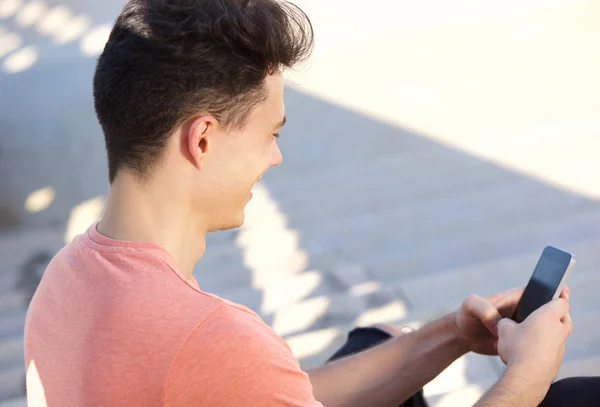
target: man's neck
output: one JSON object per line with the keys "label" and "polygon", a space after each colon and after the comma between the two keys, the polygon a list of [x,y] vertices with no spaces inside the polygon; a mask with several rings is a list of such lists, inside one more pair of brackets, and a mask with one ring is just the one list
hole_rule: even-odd
{"label": "man's neck", "polygon": [[150,184],[139,187],[131,174],[120,174],[111,186],[105,212],[97,227],[98,232],[110,238],[120,240],[153,243],[165,249],[173,258],[187,279],[191,276],[194,265],[203,256],[206,246],[205,237],[207,232],[199,230],[201,225],[190,221],[192,215],[185,212],[185,203],[177,197],[176,191],[168,191]]}

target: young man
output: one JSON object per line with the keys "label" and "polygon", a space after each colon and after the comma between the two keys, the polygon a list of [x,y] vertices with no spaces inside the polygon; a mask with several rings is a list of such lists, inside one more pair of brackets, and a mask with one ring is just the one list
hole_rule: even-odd
{"label": "young man", "polygon": [[[62,250],[51,262],[31,303],[26,322],[25,341],[29,406],[128,406],[287,406],[304,407],[424,405],[418,390],[464,353],[500,354],[508,366],[502,378],[477,405],[482,406],[537,406],[544,398],[561,362],[566,337],[571,332],[567,291],[519,325],[504,318],[512,313],[521,290],[506,292],[486,300],[476,296],[469,297],[457,311],[410,334],[394,337],[376,327],[356,329],[332,362],[305,374],[285,342],[250,310],[202,291],[192,276],[193,266],[204,253],[207,232],[238,227],[244,222],[244,208],[252,196],[251,189],[267,170],[282,163],[276,134],[286,121],[281,71],[308,56],[312,46],[312,29],[306,16],[295,6],[270,0],[131,0],[119,17],[98,64],[93,86],[97,114],[105,135],[111,187],[104,218]],[[581,388],[583,382],[555,384],[545,405],[558,405],[565,392]],[[382,341],[371,349],[348,356]]]}

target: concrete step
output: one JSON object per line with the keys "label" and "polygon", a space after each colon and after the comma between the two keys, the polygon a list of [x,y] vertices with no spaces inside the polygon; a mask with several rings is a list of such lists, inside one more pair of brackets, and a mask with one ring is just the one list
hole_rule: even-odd
{"label": "concrete step", "polygon": [[[396,237],[390,240],[382,240],[379,245],[368,250],[357,247],[356,251],[351,253],[352,244],[345,248],[346,258],[352,261],[365,261],[372,272],[382,281],[388,281],[413,276],[420,272],[439,271],[465,264],[477,263],[493,258],[512,256],[537,250],[548,242],[567,248],[575,245],[567,244],[569,240],[580,240],[581,236],[586,237],[586,230],[593,234],[598,232],[590,226],[600,221],[600,213],[594,211],[590,213],[583,213],[565,220],[555,220],[518,228],[508,228],[503,235],[495,233],[495,237],[468,238],[459,236],[441,243],[430,241],[422,242],[424,247],[416,247],[414,242],[408,244],[403,237]],[[235,255],[236,249],[220,247],[218,253],[199,262],[194,273],[201,286],[208,291],[220,293],[235,288],[241,289],[255,285],[253,273],[242,265],[241,254]],[[309,258],[332,256],[343,257],[334,253],[324,253],[318,254],[310,253]],[[324,251],[336,251],[338,241],[333,244],[320,247]],[[362,236],[361,241],[362,246],[372,246],[372,241]],[[282,268],[276,268],[272,273],[281,273]],[[574,248],[573,253],[579,254]],[[412,252],[407,251],[412,248]]]}
{"label": "concrete step", "polygon": [[[565,377],[567,374],[572,376],[587,375],[596,375],[600,376],[600,364],[595,367],[588,361],[595,361],[600,355],[600,330],[596,327],[600,326],[600,311],[594,310],[595,311],[583,314],[572,314],[573,324],[574,328],[566,343],[566,347],[561,372],[565,371],[558,376]],[[496,370],[500,375],[505,367],[499,357],[494,357],[493,364]]]}
{"label": "concrete step", "polygon": [[371,234],[371,230],[362,235],[362,245],[350,239],[342,240],[345,253],[363,256],[370,252],[376,258],[378,254],[401,257],[416,256],[426,251],[439,256],[448,254],[441,249],[451,248],[455,251],[464,246],[472,250],[479,250],[482,255],[491,255],[496,246],[502,250],[497,254],[504,256],[519,253],[514,250],[531,247],[527,239],[532,240],[537,246],[539,240],[552,241],[576,241],[598,236],[597,226],[600,222],[600,212],[597,207],[581,207],[575,212],[563,208],[550,206],[538,209],[530,208],[526,211],[507,213],[503,216],[492,216],[490,212],[481,217],[469,214],[456,221],[448,221],[444,219],[444,210],[440,208],[441,212],[437,213],[414,210],[410,217],[406,217],[399,222],[394,219],[381,218],[382,223],[378,227],[379,232]]}
{"label": "concrete step", "polygon": [[[288,208],[282,205],[289,215],[292,225],[309,230],[315,229],[315,233],[320,234],[334,233],[352,226],[351,221],[347,227],[345,224],[355,218],[367,217],[373,212],[377,212],[378,216],[406,222],[402,214],[408,212],[410,216],[417,218],[422,217],[421,227],[426,228],[428,224],[434,224],[436,228],[441,228],[446,224],[473,218],[486,220],[494,216],[511,213],[518,217],[521,212],[532,209],[537,210],[560,206],[568,209],[575,205],[592,205],[591,201],[565,193],[559,193],[542,184],[535,184],[526,179],[481,182],[482,186],[474,185],[466,185],[462,188],[444,190],[444,185],[419,185],[413,189],[406,187],[399,191],[380,185],[379,190],[345,199],[336,199],[315,207]],[[467,179],[475,178],[471,174]]]}
{"label": "concrete step", "polygon": [[[311,270],[323,270],[332,268],[341,261],[330,254],[308,256],[299,248],[288,244],[282,252],[265,251],[263,247],[252,246],[243,248],[227,243],[214,247],[207,247],[206,253],[194,267],[193,274],[203,289],[218,294],[248,287],[256,289],[262,289],[280,278]],[[266,232],[270,238],[277,240],[279,236],[275,233]],[[265,245],[266,236],[262,236],[263,240],[260,244]]]}
{"label": "concrete step", "polygon": [[245,287],[253,287],[253,279],[252,272],[246,268],[240,263],[232,261],[209,268],[205,267],[199,262],[195,267],[193,271],[193,275],[202,290],[212,293],[218,293],[238,289]]}
{"label": "concrete step", "polygon": [[21,397],[23,398],[18,398],[4,401],[0,401],[0,407],[27,407],[27,401],[26,397]]}
{"label": "concrete step", "polygon": [[21,337],[23,334],[26,314],[27,309],[17,309],[13,311],[0,316],[0,342],[2,342],[16,338]]}
{"label": "concrete step", "polygon": [[10,400],[16,398],[25,396],[25,369],[24,364],[19,366],[15,366],[9,369],[4,369],[0,370],[0,401]]}
{"label": "concrete step", "polygon": [[[427,276],[439,276],[443,274],[469,270],[486,274],[502,273],[510,269],[525,269],[531,273],[546,243],[536,247],[530,248],[525,247],[515,254],[478,260],[477,253],[473,253],[473,261],[464,266],[452,266],[433,270],[428,273],[421,269],[418,275],[414,270],[411,277],[410,270],[401,270],[402,260],[392,261],[388,263],[382,263],[370,262],[369,267],[370,271],[380,280],[386,282],[396,281],[403,278],[409,281]],[[580,274],[582,270],[590,270],[600,267],[600,236],[594,238],[568,242],[564,238],[562,243],[553,241],[551,243],[572,253],[577,258],[576,274]],[[419,260],[415,259],[415,263]]]}
{"label": "concrete step", "polygon": [[[579,354],[574,355],[569,347],[569,343],[567,343],[567,349],[565,353],[565,357],[556,378],[558,380],[565,378],[572,377],[589,376],[600,377],[600,350],[596,349],[583,355]],[[505,368],[505,366],[501,360],[496,356],[494,359],[494,369],[500,376]]]}
{"label": "concrete step", "polygon": [[584,313],[571,312],[573,323],[573,330],[566,342],[565,361],[571,361],[588,357],[591,355],[600,355],[600,329],[597,328],[600,326],[600,309],[591,309]]}
{"label": "concrete step", "polygon": [[[516,182],[516,177],[511,173],[492,166],[483,168],[479,162],[466,160],[462,161],[442,159],[430,152],[426,157],[412,157],[401,156],[395,161],[373,163],[340,173],[328,173],[291,182],[286,180],[280,184],[267,181],[266,186],[286,212],[293,215],[293,222],[318,224],[317,220],[327,221],[333,218],[347,218],[377,209],[382,210],[401,207],[412,201],[425,201],[429,202],[459,196],[475,189],[500,183]],[[431,165],[419,168],[418,178],[414,173],[415,165],[414,160],[429,159],[433,160]],[[319,196],[319,205],[306,205],[306,196]]]}
{"label": "concrete step", "polygon": [[[497,381],[499,377],[491,363],[490,357],[469,353],[454,362],[432,381],[424,386],[424,394],[427,399],[437,398],[442,395],[446,395],[461,390],[466,386],[479,385],[482,389],[487,389]],[[466,406],[471,404],[463,404]]]}
{"label": "concrete step", "polygon": [[[341,325],[336,325],[332,322],[318,330],[318,324],[304,332],[298,333],[290,329],[279,332],[289,344],[305,370],[322,364],[345,342],[348,332],[356,326],[363,326],[379,322],[388,322],[399,326],[410,325],[416,328],[454,309],[463,299],[462,295],[459,301],[444,302],[440,307],[422,307],[408,313],[405,302],[395,314],[386,317],[385,313],[379,313],[375,309],[367,323],[360,323],[362,317],[371,311],[368,307],[363,310],[363,314],[356,317],[353,322],[348,322],[352,313],[358,312],[348,307],[339,311]],[[575,328],[568,341],[561,375],[600,375],[596,355],[600,355],[600,332],[596,328],[600,323],[600,312],[572,313]],[[462,375],[458,373],[446,373],[443,380],[433,383],[428,391],[438,401],[446,398],[441,396],[449,392],[460,391],[461,387],[479,384],[484,379],[486,385],[491,385],[502,372],[498,358],[471,355],[470,358],[484,358],[486,367],[484,373],[470,373],[470,363],[476,365],[481,362],[473,362],[468,359],[457,363],[449,372],[468,372]],[[295,310],[299,314],[309,314],[307,304],[296,304],[288,309]],[[336,315],[335,309],[344,305],[343,300],[332,296],[329,300],[340,305],[334,305],[330,315]],[[575,310],[580,309],[587,310],[600,308],[591,308],[587,305],[575,306]],[[572,289],[575,293],[580,286],[577,282]],[[483,393],[468,392],[477,398]],[[439,292],[430,295],[434,298],[442,296]],[[325,309],[320,316],[328,315],[329,311]],[[360,301],[356,301],[351,304],[356,305]],[[288,320],[295,321],[291,316]]]}
{"label": "concrete step", "polygon": [[231,229],[227,230],[219,231],[212,232],[207,235],[207,247],[210,247],[222,245],[235,244],[239,231],[238,229]]}
{"label": "concrete step", "polygon": [[[541,248],[535,252],[523,255],[446,271],[408,279],[399,280],[389,283],[405,295],[414,311],[439,309],[445,307],[449,304],[459,305],[462,300],[474,292],[484,297],[513,287],[526,285],[529,279],[541,252]],[[577,254],[578,262],[568,283],[572,291],[571,302],[573,314],[588,312],[589,310],[600,309],[600,302],[594,292],[594,284],[599,283],[597,271],[600,266],[600,242],[594,241],[587,241],[563,247]]]}
{"label": "concrete step", "polygon": [[[468,354],[456,361],[424,388],[425,395],[432,406],[439,406],[446,407],[472,405],[498,380],[499,374],[490,363],[491,358],[473,354]],[[309,369],[320,365],[338,349],[342,346],[345,341],[348,330],[341,328],[329,328],[323,330],[315,331],[288,338],[288,342],[301,361],[304,369]],[[561,368],[557,380],[565,377],[580,376],[600,376],[600,356],[591,356],[589,357],[565,362]]]}
{"label": "concrete step", "polygon": [[[209,255],[210,249],[209,247],[206,260],[204,257],[197,263],[193,271],[194,276],[204,290],[220,295],[247,289],[264,292],[269,285],[275,284],[283,278],[291,277],[311,271],[316,271],[328,274],[335,273],[335,269],[342,267],[347,263],[344,259],[334,253],[326,253],[307,256],[301,248],[297,248],[279,256],[269,254],[252,268],[245,265],[241,249],[237,249],[237,254],[231,256]],[[225,253],[232,249],[218,248],[221,254]]]}
{"label": "concrete step", "polygon": [[600,353],[595,355],[591,355],[585,358],[582,358],[567,362],[562,365],[558,375],[557,380],[569,377],[586,376],[596,376],[600,377]]}
{"label": "concrete step", "polygon": [[292,256],[288,257],[283,256],[270,264],[257,267],[255,270],[251,270],[246,267],[240,262],[234,261],[217,264],[210,268],[205,267],[201,262],[193,269],[193,275],[203,290],[219,295],[222,293],[227,293],[248,288],[256,290],[263,290],[273,281],[303,273],[305,268],[302,264],[298,264],[297,259]]}
{"label": "concrete step", "polygon": [[[44,53],[45,58],[56,61],[60,61],[69,57],[83,57],[79,48],[79,42],[103,23],[108,23],[112,22],[122,6],[119,1],[106,2],[106,7],[102,9],[80,1],[66,0],[57,4],[48,4],[44,2],[32,2],[25,4],[19,2],[4,2],[2,23],[6,31],[17,33],[21,36],[23,45],[30,46],[35,46],[40,49],[48,49],[52,51]],[[13,3],[17,7],[9,7]]]}
{"label": "concrete step", "polygon": [[[380,287],[362,292],[348,292],[336,293],[325,296],[311,298],[279,309],[270,314],[264,315],[263,319],[280,335],[284,336],[292,334],[326,328],[326,327],[359,322],[364,323],[360,318],[364,315],[371,319],[378,313],[385,314],[386,318],[400,319],[405,317],[408,313],[406,303],[391,289],[384,287]],[[385,319],[382,314],[381,319]]]}
{"label": "concrete step", "polygon": [[[358,187],[369,187],[369,180],[380,179],[385,175],[392,174],[396,177],[403,177],[410,180],[414,178],[414,174],[408,171],[403,171],[409,168],[414,169],[419,162],[428,161],[432,163],[421,170],[426,171],[436,171],[441,168],[448,172],[449,167],[448,160],[448,149],[432,148],[430,143],[425,141],[416,147],[404,150],[391,150],[377,160],[363,162],[359,168],[355,163],[348,161],[337,162],[327,171],[309,168],[301,172],[291,171],[284,175],[285,165],[275,171],[268,171],[264,178],[267,182],[271,191],[276,195],[285,196],[292,195],[298,191],[317,191],[325,193],[330,190],[340,193],[339,188],[347,184],[349,180],[356,180]],[[465,161],[456,160],[453,165],[460,168],[465,166]],[[283,145],[294,140],[282,140]],[[305,159],[303,154],[300,159]]]}
{"label": "concrete step", "polygon": [[230,289],[218,290],[213,293],[236,303],[241,304],[255,311],[260,315],[268,314],[281,307],[295,303],[311,297],[329,294],[335,291],[331,284],[323,273],[318,271],[308,271],[296,275],[280,278],[263,288],[254,288],[250,286],[246,286]]}
{"label": "concrete step", "polygon": [[0,298],[0,317],[4,314],[12,312],[18,309],[22,309],[28,307],[29,295],[25,290],[17,290],[13,289],[13,290],[7,293],[3,294]]}
{"label": "concrete step", "polygon": [[[381,121],[365,120],[365,116],[357,112],[350,112],[346,109],[321,99],[308,96],[303,92],[296,89],[289,89],[285,96],[286,107],[291,111],[301,112],[304,117],[310,117],[312,120],[299,120],[288,123],[279,144],[285,160],[285,164],[273,171],[273,179],[298,178],[298,174],[307,177],[323,175],[339,167],[353,165],[357,167],[364,167],[367,163],[381,161],[400,154],[417,154],[427,149],[450,150],[423,137],[418,137],[414,132],[405,130]],[[304,151],[309,144],[320,147]]]}
{"label": "concrete step", "polygon": [[[599,233],[592,226],[599,221],[600,215],[594,211],[563,220],[543,222],[533,225],[521,224],[517,227],[510,227],[505,230],[503,235],[494,232],[495,239],[484,235],[480,240],[476,236],[471,238],[472,233],[461,234],[440,243],[429,240],[423,242],[423,247],[417,247],[415,242],[408,243],[405,237],[395,237],[385,240],[381,236],[374,239],[381,239],[379,246],[368,249],[363,248],[373,245],[374,240],[361,234],[360,244],[354,252],[351,243],[344,250],[351,261],[365,261],[374,274],[383,281],[413,275],[421,271],[434,271],[463,264],[476,262],[495,257],[503,257],[538,249],[549,241],[565,242],[560,247],[568,246],[566,242],[575,234],[575,240],[579,240],[581,236],[585,237],[588,229],[590,233]],[[205,290],[214,292],[227,291],[234,287],[240,288],[254,285],[252,273],[242,265],[241,254],[235,256],[236,248],[221,248],[210,260],[210,248],[207,252],[208,259],[202,259],[198,264],[195,275]],[[335,240],[330,244],[321,244],[320,251],[335,251],[342,242]],[[310,257],[315,257],[315,253],[310,253]],[[227,283],[223,288],[223,282]]]}
{"label": "concrete step", "polygon": [[[424,387],[424,394],[432,406],[443,406],[473,405],[497,380],[501,373],[494,366],[494,358],[470,353],[457,360],[435,379]],[[347,334],[355,325],[344,325],[304,333],[287,337],[286,340],[305,370],[321,365],[346,342]],[[556,380],[566,377],[579,376],[600,376],[600,353],[591,354],[573,359],[568,347],[560,372]],[[574,343],[586,340],[586,334],[572,336],[569,346],[572,348]],[[411,325],[418,326],[430,318],[416,318]],[[584,322],[593,322],[589,318]],[[409,321],[410,317],[403,321]]]}
{"label": "concrete step", "polygon": [[[409,318],[413,314],[438,314],[453,311],[470,293],[476,293],[484,297],[526,283],[540,253],[529,254],[449,271],[414,279],[395,281],[383,284],[373,280],[369,273],[359,267],[339,269],[336,274],[328,276],[316,271],[304,273],[291,277],[285,277],[275,281],[263,291],[246,288],[223,293],[223,297],[247,306],[256,311],[283,336],[325,327],[329,324],[345,324],[351,322],[374,323]],[[600,263],[600,243],[588,241],[565,248],[579,255],[577,268],[570,281],[572,293],[572,313],[576,327],[591,327],[599,325],[595,322],[595,313],[589,316],[585,314],[599,305],[593,288],[597,279],[595,272]],[[591,340],[595,340],[588,330],[576,330],[571,338],[572,346],[584,347],[574,352],[587,352]],[[347,283],[340,282],[345,274]]]}
{"label": "concrete step", "polygon": [[45,254],[51,257],[61,249],[64,245],[64,231],[60,228],[39,228],[40,229],[5,230],[0,233],[0,275],[7,271],[16,270],[23,266],[30,259],[40,253]]}
{"label": "concrete step", "polygon": [[[275,311],[275,315],[284,321],[288,321],[288,326],[273,324],[276,331],[293,344],[292,348],[297,352],[297,356],[307,364],[322,363],[326,355],[319,350],[333,350],[329,347],[328,342],[340,347],[340,341],[345,340],[345,334],[357,326],[365,326],[381,322],[388,322],[398,326],[409,325],[417,328],[430,321],[457,308],[453,305],[448,305],[434,309],[422,309],[415,312],[407,312],[406,304],[394,296],[394,292],[388,291],[370,293],[374,297],[384,298],[385,294],[389,295],[390,302],[394,302],[398,305],[394,312],[385,312],[384,307],[369,307],[364,305],[366,297],[338,294],[325,298],[332,304],[331,309],[317,309],[326,299],[318,298]],[[591,355],[600,354],[600,332],[596,328],[600,323],[600,312],[573,314],[574,330],[567,342],[567,347],[564,359],[565,363],[587,358]],[[316,324],[300,333],[304,319],[318,318],[326,318],[331,322],[321,328]],[[499,365],[489,357],[490,366],[495,366],[495,372],[500,373]],[[294,312],[303,318],[293,318]],[[349,306],[347,301],[352,301]]]}
{"label": "concrete step", "polygon": [[549,244],[567,248],[577,242],[599,240],[600,211],[593,210],[558,218],[554,217],[530,223],[514,223],[507,221],[502,225],[482,224],[478,229],[466,231],[462,228],[457,229],[455,235],[437,239],[433,235],[429,238],[423,239],[415,237],[414,241],[407,238],[406,234],[398,227],[399,236],[387,238],[362,235],[361,244],[350,242],[339,252],[350,261],[361,260],[382,281],[433,274],[453,268],[467,267],[474,264],[540,251],[544,247]]}
{"label": "concrete step", "polygon": [[213,234],[211,233],[207,235],[207,247],[203,257],[198,261],[198,266],[205,269],[211,269],[220,264],[235,262],[242,264],[243,262],[242,249],[237,245],[235,241],[229,241],[225,240],[221,241],[217,240],[213,240],[209,241],[209,237]]}
{"label": "concrete step", "polygon": [[389,323],[398,326],[408,326],[417,329],[425,324],[442,316],[444,312],[431,312],[419,314],[413,313],[406,313],[402,306],[391,311],[384,309],[368,309],[356,317],[353,321],[343,324],[330,323],[328,327],[319,329],[312,329],[301,332],[281,335],[288,343],[304,369],[308,369],[322,364],[338,349],[342,346],[351,330],[359,326],[367,326],[382,322]]}
{"label": "concrete step", "polygon": [[228,290],[221,290],[214,293],[222,297],[249,307],[261,315],[271,313],[283,307],[311,298],[347,291],[356,286],[371,282],[372,277],[365,268],[357,264],[345,264],[341,263],[336,265],[289,275],[284,274],[272,277],[263,287],[256,288],[247,286]]}
{"label": "concrete step", "polygon": [[[357,217],[368,216],[375,212],[382,217],[403,219],[404,212],[416,217],[421,214],[434,216],[423,216],[424,221],[422,227],[427,227],[427,219],[435,219],[435,228],[443,228],[445,223],[461,222],[463,218],[468,217],[486,220],[491,217],[511,214],[518,217],[522,212],[533,211],[538,213],[563,208],[567,210],[583,206],[594,206],[594,202],[576,195],[561,191],[526,178],[502,177],[495,173],[491,179],[486,179],[486,171],[470,173],[461,177],[452,176],[450,180],[413,180],[412,184],[404,185],[399,189],[389,187],[390,182],[370,179],[371,184],[376,184],[372,191],[364,191],[357,187],[349,188],[348,197],[334,195],[329,199],[320,196],[327,192],[319,193],[319,205],[305,205],[306,191],[299,191],[298,204],[293,206],[281,201],[280,205],[288,215],[292,225],[303,229],[314,230],[318,234],[334,233],[353,225],[347,222]],[[453,184],[458,184],[455,189]]]}
{"label": "concrete step", "polygon": [[481,384],[477,383],[469,384],[460,388],[443,394],[428,396],[426,396],[429,406],[434,407],[448,407],[469,406],[473,405],[482,397],[485,392],[493,383],[482,382]]}
{"label": "concrete step", "polygon": [[[464,387],[478,383],[483,383],[488,387],[497,380],[498,374],[493,367],[490,357],[473,354],[468,354],[453,363],[436,378],[424,387],[425,396],[435,400],[444,394],[456,391]],[[285,338],[294,353],[301,363],[302,368],[307,370],[321,365],[345,343],[349,331],[354,328],[354,325],[345,325],[343,326],[333,327],[290,336]],[[430,318],[418,318],[411,323],[408,318],[404,320],[407,324],[417,327]]]}
{"label": "concrete step", "polygon": [[222,293],[219,296],[251,308],[261,316],[265,322],[274,328],[282,336],[354,322],[363,323],[373,323],[402,318],[408,313],[404,300],[391,288],[385,287],[375,281],[359,266],[343,266],[333,273],[311,271],[288,277],[283,277],[275,280],[261,291],[245,287],[241,289]]}
{"label": "concrete step", "polygon": [[2,308],[8,309],[12,307],[11,303],[16,299],[13,298],[7,299],[11,296],[14,291],[18,289],[18,285],[20,284],[21,276],[17,268],[10,268],[6,267],[8,268],[3,268],[0,272],[0,298],[3,303]]}
{"label": "concrete step", "polygon": [[10,368],[24,364],[24,345],[23,338],[16,337],[0,343],[0,370]]}
{"label": "concrete step", "polygon": [[11,337],[17,334],[21,335],[24,321],[24,311],[39,282],[48,263],[54,255],[62,246],[64,242],[64,235],[57,230],[50,228],[43,229],[5,230],[0,233],[0,342],[7,337]]}

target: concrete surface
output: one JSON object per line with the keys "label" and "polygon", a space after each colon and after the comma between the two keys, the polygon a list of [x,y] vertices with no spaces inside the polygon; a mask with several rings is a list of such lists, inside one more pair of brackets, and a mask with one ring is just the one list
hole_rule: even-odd
{"label": "concrete surface", "polygon": [[[600,50],[596,45],[600,4],[590,1],[428,2],[374,0],[366,7],[352,7],[340,0],[301,0],[297,2],[312,17],[318,39],[314,57],[304,70],[290,73],[286,104],[289,121],[280,140],[284,164],[266,175],[247,211],[247,223],[241,230],[220,232],[209,237],[207,254],[197,265],[195,276],[203,288],[253,308],[287,340],[305,369],[322,363],[341,345],[352,326],[380,322],[419,326],[455,307],[471,292],[485,295],[525,283],[544,245],[553,244],[573,252],[579,260],[571,281],[574,328],[559,377],[600,374],[600,302],[597,298],[600,232],[597,144],[600,127]],[[91,81],[95,56],[122,2],[46,1],[0,0],[0,347],[0,407],[23,406],[22,327],[24,312],[49,257],[100,214],[107,185],[102,135],[92,114]],[[497,359],[470,355],[457,361],[425,389],[432,406],[470,406],[502,372]]]}

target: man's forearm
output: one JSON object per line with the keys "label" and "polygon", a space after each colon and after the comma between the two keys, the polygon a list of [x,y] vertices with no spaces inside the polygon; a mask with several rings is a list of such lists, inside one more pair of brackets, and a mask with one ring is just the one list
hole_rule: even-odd
{"label": "man's forearm", "polygon": [[524,374],[520,373],[518,368],[507,368],[498,382],[490,388],[474,407],[535,407],[539,405],[543,399],[548,388],[545,383],[535,383],[531,377],[524,377]]}
{"label": "man's forearm", "polygon": [[412,333],[392,339],[367,351],[338,360],[308,372],[313,386],[315,398],[326,407],[349,407],[360,406],[387,407],[399,404],[414,394],[453,362],[467,351],[463,342],[459,338],[455,330],[454,319],[452,314],[433,322]]}

